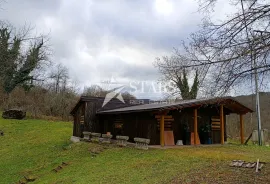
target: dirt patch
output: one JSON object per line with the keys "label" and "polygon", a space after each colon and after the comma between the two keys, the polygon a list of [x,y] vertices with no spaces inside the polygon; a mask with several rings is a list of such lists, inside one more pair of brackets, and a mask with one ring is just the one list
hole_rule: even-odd
{"label": "dirt patch", "polygon": [[213,164],[203,167],[205,168],[191,170],[190,172],[186,173],[182,173],[171,181],[171,183],[182,183],[184,184],[191,183],[195,184],[200,183],[213,183],[240,184],[244,183],[251,184],[257,183],[255,184],[264,184],[269,182],[270,178],[270,170],[268,166],[265,166],[263,170],[258,173],[256,173],[254,169],[250,169],[242,168],[231,167],[226,163],[213,163]]}
{"label": "dirt patch", "polygon": [[26,175],[28,176],[24,176],[24,178],[23,178],[20,180],[19,180],[18,184],[26,184],[30,182],[34,182],[37,178],[36,176],[30,175]]}
{"label": "dirt patch", "polygon": [[106,149],[108,149],[106,147],[98,146],[97,147],[93,147],[89,148],[89,150],[91,154],[92,157],[96,157],[97,155],[101,153]]}
{"label": "dirt patch", "polygon": [[58,172],[64,168],[64,167],[69,165],[69,163],[63,162],[61,162],[63,163],[52,170],[52,171],[57,172]]}

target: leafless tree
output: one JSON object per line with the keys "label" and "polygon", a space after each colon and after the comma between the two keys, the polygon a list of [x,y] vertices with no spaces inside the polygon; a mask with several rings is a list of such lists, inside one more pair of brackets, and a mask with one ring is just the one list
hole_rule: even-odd
{"label": "leafless tree", "polygon": [[[213,87],[218,93],[223,94],[227,93],[231,87],[245,82],[252,77],[253,74],[258,73],[260,79],[269,79],[270,63],[269,59],[270,43],[270,24],[269,20],[270,16],[270,2],[266,0],[232,0],[230,1],[237,9],[236,13],[229,15],[226,19],[219,23],[209,20],[204,22],[202,29],[191,36],[191,44],[199,57],[187,65],[177,67],[181,69],[186,68],[203,67],[208,66],[212,77],[214,86]],[[214,7],[214,3],[218,3],[220,0],[201,0],[202,10],[207,10],[210,6]]]}
{"label": "leafless tree", "polygon": [[[157,58],[155,62],[154,61],[154,66],[157,67],[162,76],[161,80],[167,82],[172,82],[174,89],[172,90],[170,86],[168,91],[171,91],[171,95],[177,97],[181,96],[183,100],[184,99],[192,99],[196,98],[200,89],[202,89],[209,66],[199,67],[184,67],[190,65],[194,59],[197,59],[197,55],[193,52],[191,48],[183,43],[182,46],[182,50],[174,49],[173,55],[169,56],[164,56],[161,58]],[[193,81],[191,85],[188,84]]]}
{"label": "leafless tree", "polygon": [[84,89],[83,95],[87,96],[100,97],[105,97],[107,93],[107,91],[103,89],[98,85],[91,85],[91,86]]}
{"label": "leafless tree", "polygon": [[[105,90],[101,87],[98,85],[91,85],[91,86],[84,89],[83,95],[87,96],[100,97],[104,97],[108,94],[110,90]],[[137,98],[128,92],[124,92],[122,93],[121,94],[124,99],[135,99]]]}
{"label": "leafless tree", "polygon": [[61,91],[65,91],[66,89],[69,77],[68,70],[66,67],[61,64],[59,64],[50,72],[49,77],[52,81],[53,87],[53,91],[56,93],[60,93]]}

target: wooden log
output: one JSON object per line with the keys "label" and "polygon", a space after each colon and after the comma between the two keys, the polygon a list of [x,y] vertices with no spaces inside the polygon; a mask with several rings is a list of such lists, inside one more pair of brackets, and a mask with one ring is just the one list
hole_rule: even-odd
{"label": "wooden log", "polygon": [[240,134],[241,144],[244,144],[244,131],[243,118],[243,114],[240,114]]}
{"label": "wooden log", "polygon": [[212,126],[212,129],[220,129],[220,126]]}
{"label": "wooden log", "polygon": [[[164,127],[172,127],[172,125],[165,124]],[[160,125],[157,125],[157,127],[160,127]]]}
{"label": "wooden log", "polygon": [[194,109],[194,144],[196,145],[199,143],[197,141],[198,137],[197,139],[198,133],[197,134],[198,130],[197,118],[198,120],[197,113],[197,109]]}
{"label": "wooden log", "polygon": [[163,148],[164,144],[164,115],[161,115],[160,128],[160,144]]}
{"label": "wooden log", "polygon": [[[172,122],[169,122],[164,120],[164,123],[167,124],[172,124]],[[160,121],[158,121],[158,124],[160,124]]]}
{"label": "wooden log", "polygon": [[[171,116],[173,115],[164,115],[164,119],[169,118],[169,119],[174,117]],[[155,118],[160,119],[161,119],[161,115],[155,115]]]}
{"label": "wooden log", "polygon": [[259,159],[257,159],[256,168],[256,172],[260,171],[259,170]]}
{"label": "wooden log", "polygon": [[252,132],[247,139],[244,144],[247,145],[248,142],[252,136]]}
{"label": "wooden log", "polygon": [[224,115],[223,108],[223,104],[221,104],[220,107],[220,121],[221,125],[220,129],[221,133],[221,144],[224,144]]}
{"label": "wooden log", "polygon": [[[173,121],[175,120],[170,118],[166,119],[164,118],[165,121]],[[162,119],[157,119],[157,121],[160,121]]]}

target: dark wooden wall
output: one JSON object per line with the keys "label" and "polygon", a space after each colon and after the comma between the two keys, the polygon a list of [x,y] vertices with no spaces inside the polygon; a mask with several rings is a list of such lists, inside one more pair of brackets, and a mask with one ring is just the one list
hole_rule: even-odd
{"label": "dark wooden wall", "polygon": [[99,132],[100,127],[99,123],[99,119],[97,115],[96,114],[97,110],[99,109],[101,105],[100,103],[92,102],[85,102],[85,123],[86,121],[85,131],[94,132]]}
{"label": "dark wooden wall", "polygon": [[[80,137],[82,136],[82,131],[97,132],[102,133],[111,132],[113,136],[120,135],[129,136],[132,143],[135,137],[147,138],[150,139],[150,144],[155,145],[160,144],[160,134],[159,130],[157,126],[157,120],[154,114],[150,112],[146,112],[128,113],[108,115],[104,114],[97,115],[96,112],[100,109],[102,105],[102,101],[90,101],[86,102],[82,102],[79,106],[74,115],[74,120],[73,135]],[[172,115],[174,119],[172,125],[172,129],[174,133],[174,138],[175,142],[178,140],[183,140],[184,134],[184,124],[188,124],[191,133],[194,129],[194,109],[190,108],[187,108],[182,110],[174,110],[170,111],[168,115]],[[219,116],[219,107],[212,106],[214,107],[203,107],[198,109],[198,131],[200,126],[207,123],[211,123],[211,116]],[[216,131],[214,134],[215,143],[220,143],[220,132]],[[115,128],[115,123],[119,122],[123,123],[122,129]],[[224,116],[225,124],[226,128],[226,116]],[[225,142],[227,137],[225,128]],[[228,113],[226,109],[224,109],[225,114]],[[82,117],[84,118],[82,122]]]}
{"label": "dark wooden wall", "polygon": [[[149,112],[143,112],[139,113],[131,113],[116,115],[103,115],[99,118],[100,120],[100,125],[101,125],[100,129],[102,133],[111,132],[113,136],[114,139],[116,135],[120,135],[129,136],[129,141],[132,142],[135,137],[146,138],[150,139],[150,144],[159,144],[159,133],[157,129],[157,120],[156,120],[154,115]],[[114,127],[115,123],[119,123],[120,119],[123,125],[122,129],[118,129]]]}
{"label": "dark wooden wall", "polygon": [[[81,103],[75,113],[73,117],[74,117],[73,133],[73,136],[82,137],[82,129],[84,129],[84,124],[85,122],[84,117],[85,111],[84,113],[85,109],[85,103]],[[83,115],[83,120],[82,118]]]}

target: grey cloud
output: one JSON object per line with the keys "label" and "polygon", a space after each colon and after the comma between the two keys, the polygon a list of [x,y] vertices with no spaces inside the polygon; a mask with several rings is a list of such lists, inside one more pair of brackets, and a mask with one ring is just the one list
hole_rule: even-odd
{"label": "grey cloud", "polygon": [[[177,1],[171,1],[175,3],[174,9],[176,13],[166,17],[158,16],[153,9],[153,3],[156,1],[122,1],[120,5],[111,0],[105,7],[104,1],[100,1],[92,5],[93,9],[91,9],[91,18],[105,35],[107,30],[123,42],[132,43],[139,42],[147,47],[167,49],[178,46],[182,40],[186,38],[191,31],[196,29],[196,27],[200,20],[199,14],[194,12],[195,8],[189,7],[184,7],[184,3]],[[182,16],[177,17],[177,13]],[[189,8],[191,11],[187,11]]]}
{"label": "grey cloud", "polygon": [[147,66],[137,65],[136,63],[132,64],[129,64],[121,60],[117,59],[116,60],[112,60],[109,62],[99,63],[97,66],[104,75],[104,78],[107,78],[113,76],[119,79],[120,80],[124,78],[125,79],[142,81],[143,80],[157,80],[158,71],[152,66]]}
{"label": "grey cloud", "polygon": [[[63,0],[59,1],[51,0],[44,1],[34,0],[16,1],[18,0],[10,0],[3,4],[3,9],[0,13],[1,17],[18,27],[28,23],[35,25],[38,32],[45,33],[50,32],[50,44],[54,50],[52,60],[58,63],[62,63],[69,68],[72,79],[79,80],[81,86],[87,85],[115,75],[126,80],[157,80],[159,77],[157,70],[152,65],[154,58],[171,51],[173,47],[179,46],[181,40],[186,38],[190,32],[196,30],[196,26],[199,22],[200,18],[198,14],[193,11],[197,9],[191,6],[190,0],[183,1],[171,0],[174,4],[174,12],[170,15],[164,16],[156,14],[153,5],[154,1],[139,0],[133,1],[127,1],[121,0],[117,1],[101,0],[92,1],[88,0],[74,1],[76,0]],[[146,58],[143,64],[130,61],[122,55],[116,56],[122,49],[127,47],[138,52],[143,56],[139,58]],[[190,4],[187,6],[183,5]]]}

